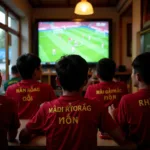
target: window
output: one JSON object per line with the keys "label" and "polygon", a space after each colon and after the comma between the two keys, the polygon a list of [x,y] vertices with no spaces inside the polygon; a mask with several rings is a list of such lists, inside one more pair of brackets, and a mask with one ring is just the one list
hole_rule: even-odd
{"label": "window", "polygon": [[[0,4],[0,68],[2,76],[2,84],[11,77],[11,71],[10,73],[11,67],[11,66],[16,64],[16,60],[20,51],[22,51],[18,48],[22,47],[20,45],[21,42],[19,41],[21,40],[20,35],[20,27],[19,29],[20,22],[19,17],[6,6],[2,4]],[[1,88],[0,91],[1,93],[3,90],[3,88]],[[3,86],[4,85],[0,86],[3,87]]]}
{"label": "window", "polygon": [[[3,85],[6,79],[6,70],[5,57],[6,53],[5,44],[5,38],[6,40],[5,35],[5,31],[2,29],[0,29],[0,67],[2,78],[2,85]],[[1,93],[3,90],[3,88],[1,88],[0,91]]]}
{"label": "window", "polygon": [[18,31],[18,30],[19,24],[18,26],[19,22],[16,18],[15,16],[10,13],[9,12],[8,23],[8,27],[9,27],[17,31]]}
{"label": "window", "polygon": [[6,19],[5,15],[5,11],[3,7],[0,6],[0,23],[5,24],[6,20],[5,22]]}

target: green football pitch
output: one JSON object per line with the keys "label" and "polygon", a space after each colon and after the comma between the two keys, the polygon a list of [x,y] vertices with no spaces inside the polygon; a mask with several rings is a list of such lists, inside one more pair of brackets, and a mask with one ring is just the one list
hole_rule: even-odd
{"label": "green football pitch", "polygon": [[53,63],[60,59],[61,56],[71,54],[77,54],[83,57],[88,62],[96,62],[100,59],[106,57],[104,58],[108,58],[109,52],[109,35],[105,33],[101,32],[98,32],[89,28],[81,27],[78,27],[74,28],[68,28],[60,30],[49,30],[39,31],[39,58],[40,56],[42,62],[49,62]]}

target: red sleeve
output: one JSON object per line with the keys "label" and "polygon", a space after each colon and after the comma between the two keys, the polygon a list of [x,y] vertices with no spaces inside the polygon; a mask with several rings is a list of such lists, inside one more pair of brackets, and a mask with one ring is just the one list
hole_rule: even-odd
{"label": "red sleeve", "polygon": [[6,91],[5,94],[6,96],[10,97],[9,93],[10,95],[10,86],[9,86]]}
{"label": "red sleeve", "polygon": [[44,109],[45,109],[44,106],[45,108],[45,104],[43,104],[38,111],[34,117],[27,123],[26,127],[30,133],[35,134],[41,132],[45,131],[44,130],[45,123],[46,121],[45,122],[46,118],[46,113]]}
{"label": "red sleeve", "polygon": [[52,87],[50,85],[49,93],[50,91],[50,100],[56,99],[56,96]]}
{"label": "red sleeve", "polygon": [[127,129],[127,124],[128,126],[127,119],[127,114],[128,110],[127,109],[125,96],[123,96],[120,102],[116,113],[118,113],[114,116],[116,116],[116,121],[122,129],[124,131],[128,130]]}
{"label": "red sleeve", "polygon": [[11,114],[10,122],[9,126],[9,130],[8,133],[9,139],[14,139],[15,138],[17,134],[17,130],[20,126],[20,124],[18,116],[18,110],[17,105],[12,99],[11,101],[11,105],[10,103],[11,108],[9,109],[12,109]]}
{"label": "red sleeve", "polygon": [[119,127],[118,126],[116,123],[109,114],[107,108],[105,108],[101,114],[100,125],[99,127],[100,131],[109,132],[114,130]]}

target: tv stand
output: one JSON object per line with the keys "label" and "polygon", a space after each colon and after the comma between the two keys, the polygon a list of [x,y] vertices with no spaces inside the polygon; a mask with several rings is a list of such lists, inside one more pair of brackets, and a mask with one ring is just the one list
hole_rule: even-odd
{"label": "tv stand", "polygon": [[[58,85],[57,87],[56,78],[57,75],[55,70],[48,69],[45,71],[43,71],[41,78],[41,82],[50,84],[57,93],[57,90],[60,91],[60,87]],[[123,81],[126,83],[127,83],[129,93],[130,91],[131,93],[131,82],[130,78],[131,74],[131,71],[128,71],[124,72],[116,72],[115,77],[116,80]],[[92,73],[93,72],[89,72],[88,75],[89,79],[91,77]],[[95,82],[97,82],[96,79]]]}

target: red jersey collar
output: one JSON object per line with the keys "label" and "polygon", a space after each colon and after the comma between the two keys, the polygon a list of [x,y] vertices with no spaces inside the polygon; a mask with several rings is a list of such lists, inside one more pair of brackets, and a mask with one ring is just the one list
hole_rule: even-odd
{"label": "red jersey collar", "polygon": [[76,94],[72,95],[63,95],[58,99],[66,101],[64,100],[68,101],[66,100],[71,101],[75,101],[79,100],[84,99],[80,94]]}
{"label": "red jersey collar", "polygon": [[37,80],[29,79],[25,80],[21,80],[21,83],[37,83]]}
{"label": "red jersey collar", "polygon": [[150,92],[150,88],[144,88],[142,89],[137,90],[140,92]]}
{"label": "red jersey collar", "polygon": [[108,81],[110,82],[99,82],[99,84],[114,84],[116,82],[112,81]]}

